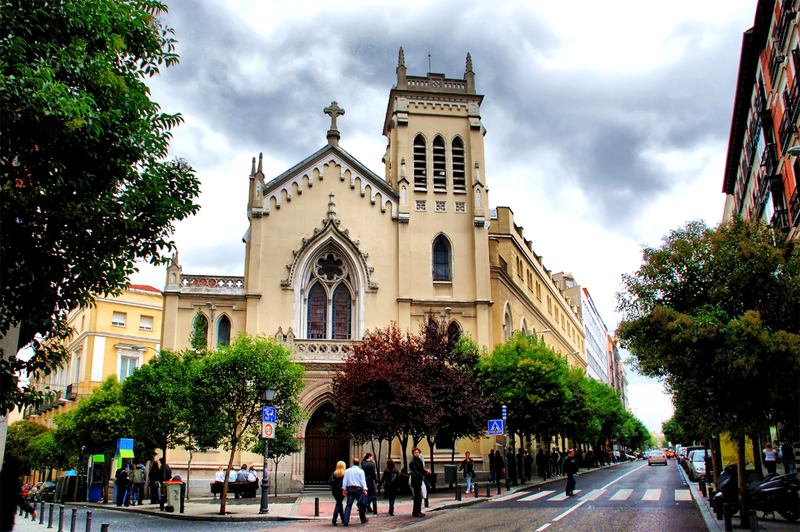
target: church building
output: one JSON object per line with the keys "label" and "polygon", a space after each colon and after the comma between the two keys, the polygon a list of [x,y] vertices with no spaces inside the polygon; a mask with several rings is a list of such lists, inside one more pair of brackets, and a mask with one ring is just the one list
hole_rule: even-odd
{"label": "church building", "polygon": [[[177,254],[167,271],[163,316],[163,348],[187,349],[198,308],[208,322],[208,347],[227,343],[238,332],[269,335],[289,345],[296,360],[305,366],[307,385],[300,399],[309,417],[298,430],[304,449],[280,466],[292,490],[327,481],[333,463],[358,455],[362,446],[324,436],[321,430],[330,407],[330,372],[369,331],[396,323],[401,330],[417,331],[426,313],[434,312],[452,328],[469,335],[488,350],[521,329],[541,336],[575,366],[586,368],[583,323],[578,308],[557,285],[507,207],[490,208],[481,107],[484,96],[476,93],[476,78],[469,53],[462,80],[439,74],[408,76],[401,47],[395,86],[390,89],[383,129],[387,142],[383,176],[376,175],[344,149],[338,125],[346,112],[335,101],[323,111],[332,118],[325,146],[276,177],[263,175],[261,157],[252,160],[247,206],[248,230],[243,237],[246,253],[243,277],[183,273]],[[456,442],[458,454],[470,450],[479,463],[494,445],[494,438],[475,442]],[[208,452],[191,463],[194,470],[207,458],[209,471],[218,464]],[[449,460],[450,450],[440,450]]]}

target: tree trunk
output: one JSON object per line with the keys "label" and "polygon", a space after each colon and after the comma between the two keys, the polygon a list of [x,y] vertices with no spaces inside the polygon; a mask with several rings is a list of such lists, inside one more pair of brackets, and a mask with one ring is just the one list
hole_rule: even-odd
{"label": "tree trunk", "polygon": [[716,451],[716,447],[714,437],[710,437],[711,444],[710,448],[711,452],[713,469],[714,485],[716,489],[718,479],[720,472],[720,458]]}
{"label": "tree trunk", "polygon": [[740,528],[750,529],[749,512],[749,506],[747,502],[747,486],[745,454],[745,436],[740,436],[737,440],[737,446],[736,450],[737,454],[738,484],[739,489],[740,511],[741,520],[740,521]]}
{"label": "tree trunk", "polygon": [[221,497],[220,515],[226,515],[226,501],[227,497],[228,489],[229,478],[232,467],[237,446],[234,444],[232,444],[229,459],[229,461],[223,486]]}
{"label": "tree trunk", "polygon": [[187,464],[187,468],[186,491],[186,499],[190,501],[190,480],[191,468],[191,464],[193,457],[193,451],[190,447],[189,454],[189,459]]}
{"label": "tree trunk", "polygon": [[403,468],[408,472],[407,448],[408,440],[408,434],[404,434],[396,436],[400,440],[402,452]]}
{"label": "tree trunk", "polygon": [[429,446],[430,454],[430,470],[431,474],[435,474],[435,470],[434,447],[434,443],[430,436],[426,436],[426,440]]}

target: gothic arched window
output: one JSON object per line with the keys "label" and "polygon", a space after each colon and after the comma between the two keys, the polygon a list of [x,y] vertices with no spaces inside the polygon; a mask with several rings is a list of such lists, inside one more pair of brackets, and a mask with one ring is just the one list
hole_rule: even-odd
{"label": "gothic arched window", "polygon": [[504,339],[506,341],[510,340],[513,332],[513,323],[511,314],[509,309],[507,308],[504,316],[503,323]]}
{"label": "gothic arched window", "polygon": [[350,292],[344,284],[339,285],[334,292],[332,304],[332,309],[333,339],[351,339],[351,321],[352,309]]}
{"label": "gothic arched window", "polygon": [[466,191],[466,163],[464,146],[462,140],[457,136],[452,143],[452,155],[453,187],[455,191]]}
{"label": "gothic arched window", "polygon": [[447,281],[451,280],[450,258],[451,252],[449,244],[446,238],[442,234],[434,241],[433,250],[433,281]]}
{"label": "gothic arched window", "polygon": [[309,292],[308,297],[307,324],[307,338],[312,339],[324,339],[326,335],[327,299],[326,291],[320,283],[316,283]]}
{"label": "gothic arched window", "polygon": [[427,156],[426,143],[424,137],[420,134],[415,137],[413,145],[413,171],[414,181],[413,181],[415,189],[420,189],[425,190],[427,187]]}
{"label": "gothic arched window", "polygon": [[446,156],[446,147],[444,139],[440,136],[437,136],[433,142],[433,180],[434,190],[444,191],[447,187]]}
{"label": "gothic arched window", "polygon": [[455,321],[451,321],[447,329],[448,339],[450,343],[455,344],[460,337],[462,333],[460,325]]}
{"label": "gothic arched window", "polygon": [[225,346],[230,345],[231,323],[228,317],[223,315],[219,320],[217,326],[217,340],[216,344],[219,348],[219,346]]}

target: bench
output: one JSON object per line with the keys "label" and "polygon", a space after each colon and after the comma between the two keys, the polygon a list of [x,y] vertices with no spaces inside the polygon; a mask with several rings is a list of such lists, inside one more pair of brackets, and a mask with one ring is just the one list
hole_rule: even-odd
{"label": "bench", "polygon": [[[245,498],[254,498],[257,490],[258,490],[259,484],[258,480],[251,482],[228,482],[228,493]],[[210,490],[213,495],[222,494],[224,483],[222,482],[210,482]]]}

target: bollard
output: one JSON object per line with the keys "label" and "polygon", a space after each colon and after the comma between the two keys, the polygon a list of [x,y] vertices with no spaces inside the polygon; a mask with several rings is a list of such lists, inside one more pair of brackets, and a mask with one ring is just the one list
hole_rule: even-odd
{"label": "bollard", "polygon": [[319,517],[319,497],[315,497],[315,517]]}
{"label": "bollard", "polygon": [[705,479],[702,477],[700,477],[699,480],[699,489],[703,496],[707,495],[706,494],[705,483]]}
{"label": "bollard", "polygon": [[101,532],[108,532],[109,530],[109,526],[111,526],[107,523],[103,523],[102,525],[101,523]]}
{"label": "bollard", "polygon": [[64,505],[60,505],[59,510],[59,519],[58,532],[64,532],[63,526],[64,518],[64,512],[65,508]]}
{"label": "bollard", "polygon": [[44,524],[44,518],[45,502],[41,500],[40,505],[40,511],[39,509],[40,519],[39,524]]}
{"label": "bollard", "polygon": [[72,509],[71,517],[70,532],[76,532],[77,520],[77,516],[78,510],[75,506]]}
{"label": "bollard", "polygon": [[425,508],[429,508],[429,501],[427,495],[424,499],[424,506]]}
{"label": "bollard", "polygon": [[500,495],[501,493],[501,484],[498,480],[497,487],[497,495]]}
{"label": "bollard", "polygon": [[19,516],[23,516],[24,512],[22,505],[20,505],[19,508]]}
{"label": "bollard", "polygon": [[716,518],[718,520],[722,520],[723,518],[723,507],[724,503],[717,497],[714,498],[714,499]]}
{"label": "bollard", "polygon": [[733,532],[732,519],[733,509],[731,504],[727,503],[723,503],[724,523],[724,528],[725,532]]}
{"label": "bollard", "polygon": [[48,524],[47,528],[52,530],[53,526],[53,519],[54,505],[51,501],[49,509]]}
{"label": "bollard", "polygon": [[751,532],[758,532],[760,529],[757,514],[755,510],[749,510],[750,522],[750,526]]}
{"label": "bollard", "polygon": [[35,524],[36,521],[36,506],[35,502],[30,506],[32,506],[31,519]]}
{"label": "bollard", "polygon": [[480,498],[479,491],[479,486],[475,485],[473,489],[475,495],[474,495],[476,499]]}
{"label": "bollard", "polygon": [[85,532],[91,532],[92,524],[92,519],[93,513],[91,510],[87,511],[86,521]]}
{"label": "bollard", "polygon": [[487,498],[491,497],[490,488],[491,490],[491,483],[487,483],[486,488],[486,496]]}
{"label": "bollard", "polygon": [[456,494],[455,499],[456,501],[460,501],[462,500],[461,493],[461,486],[457,486],[456,489]]}
{"label": "bollard", "polygon": [[712,485],[708,485],[707,487],[708,491],[708,497],[710,501],[713,501],[714,495],[714,489]]}

